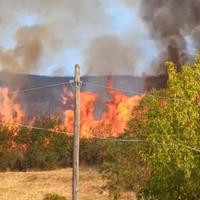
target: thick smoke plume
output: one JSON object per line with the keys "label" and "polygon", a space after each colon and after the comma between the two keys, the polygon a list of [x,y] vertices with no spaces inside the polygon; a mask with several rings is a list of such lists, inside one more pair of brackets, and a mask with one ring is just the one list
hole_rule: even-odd
{"label": "thick smoke plume", "polygon": [[[53,63],[57,63],[54,59],[56,54],[59,54],[65,51],[65,49],[79,46],[81,47],[85,45],[84,43],[89,42],[90,38],[94,38],[94,33],[98,35],[102,34],[102,27],[104,27],[106,31],[110,21],[104,13],[102,7],[94,1],[86,0],[72,1],[74,0],[60,0],[56,1],[52,0],[17,0],[19,1],[11,0],[0,1],[0,26],[7,30],[7,31],[14,41],[16,46],[10,48],[0,47],[0,65],[3,69],[16,72],[24,72],[28,73],[37,71],[38,68],[48,68]],[[28,25],[21,23],[27,15],[34,16],[35,20],[33,23]],[[61,71],[58,64],[57,71]]]}
{"label": "thick smoke plume", "polygon": [[43,44],[48,37],[48,31],[44,26],[34,25],[36,26],[28,27],[24,27],[19,29],[16,34],[16,46],[12,49],[6,50],[2,48],[0,48],[0,58],[1,64],[3,69],[5,69],[9,71],[19,72],[23,72],[25,70],[26,72],[30,72],[34,69],[38,67],[38,64],[39,60],[42,55],[43,51]]}
{"label": "thick smoke plume", "polygon": [[[98,0],[80,0],[76,1],[72,0],[33,0],[4,0],[0,2],[0,24],[9,34],[15,42],[15,46],[7,48],[0,46],[0,67],[3,69],[16,72],[23,72],[27,73],[36,72],[39,70],[47,71],[50,66],[56,63],[56,70],[54,65],[53,72],[63,72],[63,64],[58,64],[59,61],[56,55],[62,54],[68,49],[78,47],[87,56],[88,60],[86,68],[97,68],[97,73],[101,72],[105,74],[111,73],[115,74],[113,64],[117,63],[113,62],[115,55],[121,69],[115,71],[126,73],[126,67],[130,67],[133,75],[134,70],[133,67],[135,57],[133,49],[127,46],[127,42],[124,42],[116,37],[111,37],[112,31],[112,20],[106,11],[107,7],[111,5],[111,3]],[[21,23],[27,15],[33,16],[35,19],[33,24],[25,24]],[[118,0],[130,6],[135,5],[129,0]],[[107,71],[107,66],[112,66],[113,70]],[[65,66],[65,70],[68,67],[72,68],[73,66]],[[104,53],[106,47],[107,54],[105,56]],[[111,47],[118,48],[113,51]],[[95,69],[91,71],[95,74]],[[90,70],[85,70],[89,73],[90,73]],[[110,44],[111,46],[106,45],[106,43]],[[113,3],[117,3],[117,1],[113,1]],[[91,51],[95,49],[95,53]],[[94,63],[95,58],[96,59],[95,66]],[[107,62],[105,66],[104,62]]]}
{"label": "thick smoke plume", "polygon": [[[64,63],[59,63],[60,59],[64,57],[67,59],[70,55],[66,50],[78,48],[82,55],[86,70],[88,74],[100,75],[104,74],[128,74],[135,75],[137,65],[142,58],[143,53],[138,47],[134,31],[133,27],[127,27],[127,33],[123,39],[116,35],[113,29],[113,18],[108,14],[107,10],[119,2],[135,12],[136,4],[140,1],[140,16],[144,21],[148,28],[150,35],[156,43],[160,51],[159,59],[155,60],[152,65],[150,74],[162,74],[167,72],[163,64],[165,60],[173,60],[177,65],[179,71],[181,64],[190,61],[190,53],[188,52],[186,36],[192,37],[196,49],[200,51],[200,0],[113,0],[108,1],[94,0],[56,0],[2,0],[0,3],[0,36],[6,35],[14,41],[13,45],[7,47],[4,45],[0,46],[0,68],[11,71],[28,73],[46,71],[61,73],[63,76],[63,69],[74,67],[68,66],[63,67]],[[32,22],[25,23],[27,16],[32,16]],[[74,64],[78,61],[74,60]],[[0,42],[2,43],[1,37]]]}
{"label": "thick smoke plume", "polygon": [[135,72],[135,60],[139,59],[139,54],[136,50],[135,48],[131,47],[126,44],[118,37],[113,35],[108,35],[110,36],[106,36],[99,38],[95,39],[90,47],[87,52],[87,60],[85,65],[89,67],[88,71],[92,74],[104,75],[108,74],[123,75],[125,71],[125,73],[133,75]]}
{"label": "thick smoke plume", "polygon": [[187,50],[187,45],[186,41],[185,36],[191,36],[195,44],[198,51],[200,50],[200,36],[200,14],[199,10],[200,6],[200,0],[142,0],[141,4],[141,8],[140,12],[142,17],[146,23],[148,25],[151,37],[156,41],[161,51],[159,60],[155,63],[153,63],[157,65],[157,73],[164,73],[165,69],[163,64],[165,60],[171,60],[175,62],[179,71],[180,69],[180,65],[186,62],[190,59]]}

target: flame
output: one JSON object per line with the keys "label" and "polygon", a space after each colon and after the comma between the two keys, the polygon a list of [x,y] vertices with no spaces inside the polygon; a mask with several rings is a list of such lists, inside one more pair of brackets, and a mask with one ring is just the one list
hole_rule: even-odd
{"label": "flame", "polygon": [[65,105],[67,104],[67,97],[66,97],[68,93],[67,87],[65,85],[64,88],[63,94],[61,94],[62,104]]}
{"label": "flame", "polygon": [[[126,127],[128,120],[131,119],[132,110],[134,106],[137,106],[143,97],[143,95],[139,96],[135,96],[129,97],[123,93],[114,90],[112,85],[112,81],[109,77],[107,85],[108,87],[108,93],[112,98],[106,102],[106,107],[99,120],[94,118],[95,103],[98,97],[97,93],[87,92],[81,92],[80,97],[81,101],[80,102],[80,127],[81,137],[91,137],[95,135],[102,136],[112,136],[116,137],[123,133],[123,132]],[[68,132],[72,134],[73,133],[74,119],[74,113],[73,109],[68,109],[64,111],[64,125],[62,126],[62,130],[64,129]],[[70,93],[70,98],[74,99],[74,98]],[[64,102],[64,100],[61,101]],[[66,95],[65,98],[66,100]]]}
{"label": "flame", "polygon": [[15,96],[10,97],[8,88],[0,88],[0,119],[1,123],[10,124],[8,123],[13,123],[18,122],[16,123],[21,123],[24,117],[24,112],[23,112],[21,107],[20,104],[15,103]]}
{"label": "flame", "polygon": [[[15,96],[9,96],[9,92],[8,88],[0,88],[0,119],[1,127],[2,129],[4,125],[5,126],[10,130],[12,130],[13,135],[15,135],[18,133],[19,129],[18,125],[15,123],[21,123],[24,117],[24,113],[21,108],[20,104],[15,103]],[[15,146],[17,145],[13,144],[13,148],[17,147]]]}
{"label": "flame", "polygon": [[[80,122],[81,120],[80,126],[80,130],[82,134],[83,137],[87,137],[90,132],[94,129],[96,122],[93,114],[94,110],[94,103],[95,103],[97,98],[97,94],[90,92],[82,92],[80,95],[81,100],[80,109]],[[65,111],[64,112],[64,125],[62,125],[62,130],[65,129],[69,134],[73,134],[74,118],[74,110],[70,109]],[[71,95],[70,93],[71,98],[73,98]]]}
{"label": "flame", "polygon": [[88,137],[91,132],[92,132],[95,127],[97,122],[94,117],[94,105],[98,96],[97,94],[90,92],[82,92],[80,95],[81,102],[80,107],[80,128],[81,136],[84,137]]}
{"label": "flame", "polygon": [[[99,127],[98,126],[97,130],[99,129],[101,135],[101,129],[104,131],[103,135],[112,136],[118,136],[118,135],[123,133],[123,132],[126,127],[128,121],[131,117],[133,107],[138,105],[141,100],[144,96],[137,96],[129,97],[123,93],[121,92],[115,91],[113,88],[112,81],[109,77],[108,82],[108,93],[110,94],[111,98],[106,104],[106,111],[103,113],[99,123]],[[103,127],[103,129],[101,128],[100,127]]]}
{"label": "flame", "polygon": [[[96,119],[95,114],[95,104],[99,96],[97,93],[91,92],[81,92],[80,97],[80,127],[81,137],[85,137],[89,138],[95,135],[102,136],[111,136],[116,137],[123,133],[128,121],[131,119],[133,107],[139,104],[144,95],[138,96],[134,96],[130,97],[123,93],[115,90],[113,87],[111,78],[109,78],[107,84],[108,89],[107,91],[110,97],[105,104],[105,108],[99,119]],[[16,135],[20,127],[16,123],[22,123],[24,118],[25,118],[25,114],[19,104],[15,102],[16,96],[10,96],[8,88],[0,88],[0,122],[7,125]],[[74,99],[73,93],[65,87],[64,91],[61,95],[62,104],[69,108],[64,110],[63,114],[64,118],[63,124],[57,126],[53,129],[59,131],[64,131],[72,135],[74,130],[74,110],[71,103]],[[30,122],[30,127],[35,121],[35,117]]]}

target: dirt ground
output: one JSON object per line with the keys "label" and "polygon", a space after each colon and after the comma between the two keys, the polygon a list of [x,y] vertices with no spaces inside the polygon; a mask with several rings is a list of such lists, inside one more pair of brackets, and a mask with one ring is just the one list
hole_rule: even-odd
{"label": "dirt ground", "polygon": [[[68,199],[71,200],[71,183],[72,169],[63,169],[59,170],[39,172],[0,172],[0,200],[42,200],[46,193],[55,193],[64,196]],[[108,200],[108,193],[101,189],[104,184],[101,176],[96,169],[86,168],[81,168],[80,173],[80,200]]]}

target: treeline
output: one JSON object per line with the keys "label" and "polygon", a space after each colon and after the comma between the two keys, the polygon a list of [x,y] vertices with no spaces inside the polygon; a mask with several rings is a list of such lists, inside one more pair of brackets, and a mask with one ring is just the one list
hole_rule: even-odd
{"label": "treeline", "polygon": [[[72,155],[73,149],[72,143],[73,141],[71,137],[66,134],[61,133],[51,132],[47,130],[41,130],[24,128],[16,127],[18,133],[14,134],[15,128],[6,126],[0,126],[0,170],[5,171],[10,170],[15,171],[38,170],[47,170],[52,169],[72,166]],[[90,165],[96,165],[102,163],[102,155],[103,157],[105,143],[100,141],[95,140],[81,139],[80,142],[80,160],[81,164]],[[42,118],[35,121],[34,126],[42,127],[47,129],[51,129],[60,122],[56,120],[48,118]]]}

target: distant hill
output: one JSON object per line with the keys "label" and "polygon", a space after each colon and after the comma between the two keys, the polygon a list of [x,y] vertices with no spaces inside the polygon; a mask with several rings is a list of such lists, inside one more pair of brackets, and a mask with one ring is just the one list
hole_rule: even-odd
{"label": "distant hill", "polygon": [[[64,89],[64,86],[56,86],[58,87],[48,88],[22,93],[16,96],[16,100],[22,104],[23,108],[26,111],[28,119],[30,117],[43,115],[60,114],[61,110],[65,109],[61,103],[61,95]],[[0,71],[0,87],[8,87],[12,91],[20,90],[35,87],[41,86],[45,86],[51,84],[55,84],[73,80],[73,77],[55,77],[43,76],[24,74],[15,74],[3,71]],[[113,87],[133,91],[139,94],[143,92],[152,88],[164,88],[166,85],[167,76],[150,77],[146,77],[120,76],[112,76]],[[98,93],[99,97],[97,103],[97,115],[103,108],[104,102],[109,98],[106,89],[99,87],[88,85],[82,84],[82,91],[89,91]],[[107,76],[85,76],[80,78],[84,82],[93,83],[106,86]],[[73,90],[73,86],[69,84],[67,86],[68,90]],[[133,96],[134,94],[129,93],[125,92],[128,96]]]}

